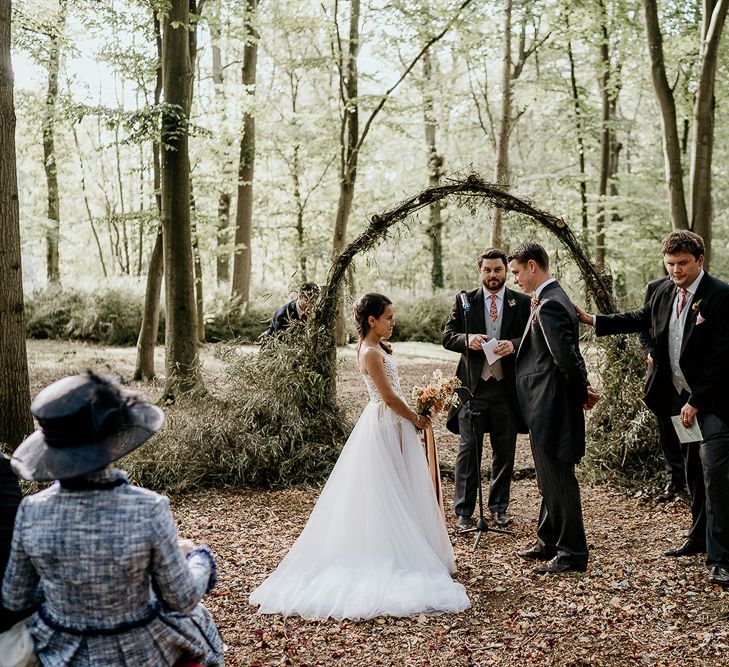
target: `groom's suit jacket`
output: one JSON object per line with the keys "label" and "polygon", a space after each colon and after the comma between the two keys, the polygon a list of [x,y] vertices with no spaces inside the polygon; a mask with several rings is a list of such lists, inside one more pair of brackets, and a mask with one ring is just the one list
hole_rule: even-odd
{"label": "groom's suit jacket", "polygon": [[[470,378],[467,373],[465,331],[465,321],[459,298],[457,296],[442,335],[442,344],[444,348],[461,354],[455,373],[464,386],[475,392],[485,361],[485,353],[481,350],[470,350]],[[510,339],[516,351],[530,313],[530,298],[522,293],[506,288],[504,295],[500,333],[500,340]],[[487,333],[485,314],[484,292],[481,287],[466,293],[472,310],[469,315],[469,335]],[[501,362],[507,395],[519,419],[519,433],[528,432],[520,414],[516,391],[514,365],[515,354],[502,357]],[[446,425],[449,431],[458,434],[458,409],[454,409],[449,413]]]}
{"label": "groom's suit jacket", "polygon": [[[691,390],[688,402],[703,414],[715,414],[729,426],[729,393],[726,388],[729,375],[729,285],[704,273],[689,307],[684,329],[679,363],[684,376]],[[669,322],[676,295],[676,287],[671,281],[659,285],[648,304],[635,311],[618,314],[596,316],[596,332],[598,336],[620,333],[649,332],[654,343],[653,357],[654,361],[647,378],[645,389],[645,404],[659,416],[670,416],[671,398],[673,388],[669,356]]]}
{"label": "groom's suit jacket", "polygon": [[533,440],[549,455],[565,463],[578,463],[585,452],[585,425],[583,407],[587,400],[588,379],[585,364],[579,348],[579,320],[569,297],[556,281],[547,285],[542,291],[523,336],[516,357],[516,383],[520,406]]}

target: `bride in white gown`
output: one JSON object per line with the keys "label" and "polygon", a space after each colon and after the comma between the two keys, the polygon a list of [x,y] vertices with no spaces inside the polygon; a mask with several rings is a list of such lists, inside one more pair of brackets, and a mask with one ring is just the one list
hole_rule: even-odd
{"label": "bride in white gown", "polygon": [[454,554],[432,486],[424,453],[416,428],[424,428],[429,422],[407,406],[389,346],[381,341],[391,336],[394,323],[392,301],[379,294],[364,294],[353,307],[360,340],[357,360],[371,399],[352,432],[300,536],[274,572],[250,595],[250,603],[259,606],[259,613],[296,614],[309,619],[366,619],[382,615],[403,616],[418,613],[458,612],[470,606],[464,587],[450,578],[455,570]]}

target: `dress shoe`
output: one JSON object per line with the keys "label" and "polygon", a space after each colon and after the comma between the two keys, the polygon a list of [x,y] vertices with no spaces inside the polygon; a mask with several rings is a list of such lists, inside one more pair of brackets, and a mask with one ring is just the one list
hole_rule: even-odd
{"label": "dress shoe", "polygon": [[457,515],[456,524],[457,529],[468,529],[474,527],[474,522],[470,516],[461,515]]}
{"label": "dress shoe", "polygon": [[504,511],[498,511],[492,513],[493,518],[495,523],[499,526],[507,526],[512,522],[512,518]]}
{"label": "dress shoe", "polygon": [[674,549],[670,549],[664,552],[664,556],[669,557],[680,557],[689,556],[697,554],[705,553],[705,548],[700,547],[693,542],[687,540],[679,547]]}
{"label": "dress shoe", "polygon": [[662,493],[656,497],[656,502],[663,503],[668,502],[674,500],[676,496],[681,495],[686,493],[685,487],[680,487],[675,485],[671,483],[668,483]]}
{"label": "dress shoe", "polygon": [[516,555],[521,558],[527,560],[548,561],[556,555],[555,551],[542,548],[539,545],[535,544],[525,550],[517,551]]}
{"label": "dress shoe", "polygon": [[562,556],[555,556],[555,557],[543,564],[534,568],[533,571],[536,574],[558,574],[571,571],[584,572],[586,571],[586,564],[573,562],[566,559]]}
{"label": "dress shoe", "polygon": [[709,578],[709,582],[715,584],[725,586],[729,586],[729,569],[725,568],[721,566],[712,566],[710,569]]}

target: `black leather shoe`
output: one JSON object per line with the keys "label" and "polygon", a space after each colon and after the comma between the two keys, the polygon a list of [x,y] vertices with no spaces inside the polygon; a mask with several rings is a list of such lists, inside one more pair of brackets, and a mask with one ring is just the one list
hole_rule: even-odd
{"label": "black leather shoe", "polygon": [[504,511],[499,511],[492,513],[495,523],[499,526],[507,526],[512,522],[512,518]]}
{"label": "black leather shoe", "polygon": [[709,579],[709,583],[725,586],[729,586],[729,569],[719,566],[713,566],[710,568]]}
{"label": "black leather shoe", "polygon": [[566,559],[560,556],[556,556],[544,564],[536,567],[532,570],[536,574],[558,574],[571,571],[582,572],[586,572],[586,564],[573,562]]}
{"label": "black leather shoe", "polygon": [[556,552],[549,550],[545,550],[536,544],[524,550],[518,551],[517,550],[516,555],[521,558],[526,560],[547,561],[554,558]]}
{"label": "black leather shoe", "polygon": [[677,486],[672,483],[668,483],[662,493],[656,497],[656,502],[660,503],[669,502],[673,500],[678,496],[686,493],[685,487],[681,487]]}
{"label": "black leather shoe", "polygon": [[669,557],[680,557],[689,556],[697,554],[705,553],[705,548],[700,547],[687,539],[680,547],[674,549],[670,549],[664,552],[664,556]]}
{"label": "black leather shoe", "polygon": [[456,524],[457,529],[468,529],[473,527],[474,523],[470,516],[461,515],[457,515]]}

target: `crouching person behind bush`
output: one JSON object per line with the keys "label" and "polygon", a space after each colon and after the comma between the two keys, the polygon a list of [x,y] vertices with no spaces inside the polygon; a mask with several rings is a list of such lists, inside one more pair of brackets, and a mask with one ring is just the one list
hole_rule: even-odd
{"label": "crouching person behind bush", "polygon": [[180,660],[195,660],[211,666],[223,665],[221,640],[211,616],[199,602],[215,583],[215,561],[206,547],[180,550],[167,497],[130,485],[125,474],[110,464],[139,446],[160,428],[165,417],[160,409],[132,397],[108,381],[90,373],[62,379],[43,390],[30,406],[40,428],[18,447],[11,462],[13,469],[27,480],[59,480],[56,484],[23,500],[18,510],[10,557],[3,584],[3,601],[10,610],[28,607],[39,597],[40,604],[29,626],[38,659],[46,667],[117,667],[121,665],[173,665]]}
{"label": "crouching person behind bush", "polygon": [[287,303],[280,307],[274,315],[271,323],[267,330],[260,334],[258,341],[263,344],[269,339],[269,337],[286,329],[295,321],[299,321],[303,322],[307,320],[309,313],[319,297],[320,289],[318,285],[312,282],[305,282],[300,286],[297,299]]}

